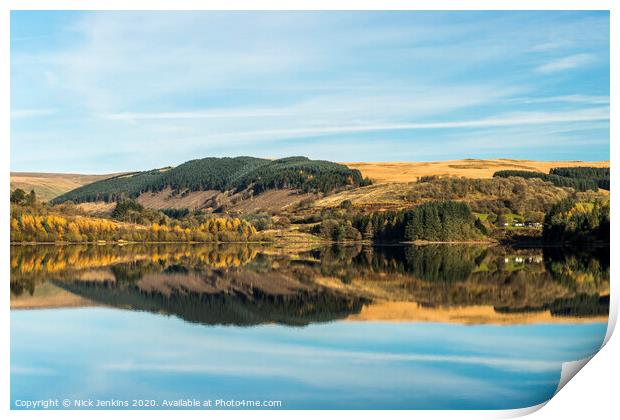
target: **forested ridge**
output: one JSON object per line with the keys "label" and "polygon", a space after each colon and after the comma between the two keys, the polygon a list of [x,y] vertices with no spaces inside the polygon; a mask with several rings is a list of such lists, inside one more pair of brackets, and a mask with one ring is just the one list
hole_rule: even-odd
{"label": "forested ridge", "polygon": [[562,167],[560,168],[552,168],[548,174],[540,172],[519,170],[503,170],[495,172],[493,176],[505,178],[512,177],[519,177],[529,179],[534,178],[538,178],[551,183],[559,187],[569,187],[579,191],[586,191],[591,190],[595,191],[599,188],[609,190],[610,188],[610,168],[580,167]]}
{"label": "forested ridge", "polygon": [[369,181],[364,179],[358,170],[350,169],[344,165],[326,161],[313,160],[303,157],[294,157],[272,160],[249,157],[193,159],[174,168],[167,168],[123,175],[95,182],[68,192],[54,199],[53,203],[61,203],[66,201],[81,202],[104,201],[108,202],[137,197],[144,192],[157,192],[169,188],[180,194],[195,191],[213,190],[238,192],[250,188],[256,194],[271,189],[289,188],[307,192],[327,192],[341,187],[367,185]]}
{"label": "forested ridge", "polygon": [[570,178],[578,178],[591,179],[597,182],[599,188],[607,190],[610,190],[610,168],[579,167],[567,167],[565,168],[554,168],[550,170],[550,174]]}

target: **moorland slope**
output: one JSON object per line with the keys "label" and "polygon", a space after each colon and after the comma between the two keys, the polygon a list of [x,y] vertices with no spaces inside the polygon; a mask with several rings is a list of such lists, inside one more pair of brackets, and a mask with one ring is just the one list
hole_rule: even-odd
{"label": "moorland slope", "polygon": [[413,182],[424,176],[447,176],[473,178],[491,178],[495,172],[503,170],[515,170],[532,171],[548,173],[553,168],[586,166],[590,167],[605,168],[611,166],[609,161],[586,162],[582,161],[545,161],[502,159],[464,159],[458,160],[427,162],[350,162],[342,163],[353,169],[358,169],[364,177],[369,177],[374,183],[401,182]]}

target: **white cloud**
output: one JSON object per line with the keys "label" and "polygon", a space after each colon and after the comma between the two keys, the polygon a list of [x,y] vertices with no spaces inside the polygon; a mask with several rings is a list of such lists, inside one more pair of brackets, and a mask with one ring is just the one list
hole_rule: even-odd
{"label": "white cloud", "polygon": [[187,111],[151,112],[135,112],[117,113],[101,114],[100,116],[105,119],[134,122],[138,120],[158,120],[181,119],[217,119],[240,118],[251,118],[281,116],[286,115],[292,112],[285,109],[268,108],[258,109],[234,109],[215,109]]}
{"label": "white cloud", "polygon": [[443,115],[451,111],[492,103],[502,100],[522,91],[519,87],[506,87],[498,85],[480,86],[412,87],[398,89],[388,86],[361,89],[344,89],[338,93],[311,95],[303,100],[276,107],[271,106],[212,108],[177,111],[172,109],[155,112],[118,112],[95,114],[103,119],[133,122],[141,120],[186,120],[246,118],[287,117],[270,120],[267,125],[271,127],[279,125],[298,125],[302,121],[327,121],[341,126],[344,122],[395,119],[419,119],[423,117]]}
{"label": "white cloud", "polygon": [[516,99],[515,102],[520,102],[528,104],[557,103],[581,104],[600,105],[608,105],[610,101],[609,96],[586,95],[576,94],[567,95],[543,97],[520,99]]}
{"label": "white cloud", "polygon": [[576,54],[557,59],[546,63],[536,68],[537,72],[545,74],[550,74],[567,70],[573,69],[587,65],[593,62],[595,58],[590,54],[583,53],[579,54]]}
{"label": "white cloud", "polygon": [[357,133],[379,131],[414,130],[473,128],[537,125],[599,121],[607,121],[609,117],[609,108],[602,107],[562,112],[532,112],[512,113],[497,117],[455,121],[407,123],[388,123],[305,127],[296,127],[290,128],[232,132],[198,137],[202,141],[219,141],[223,142],[236,141],[244,141],[249,142],[263,140],[268,140],[351,133]]}
{"label": "white cloud", "polygon": [[[536,150],[542,147],[553,147],[559,155],[563,154],[565,149],[569,146],[582,148],[586,147],[601,146],[608,144],[608,138],[604,131],[609,129],[609,121],[593,121],[591,122],[580,122],[572,124],[553,124],[542,127],[536,126],[514,126],[497,129],[496,127],[476,129],[465,133],[461,132],[455,132],[446,138],[446,149],[453,154],[466,154],[473,150],[484,150],[488,155],[492,153],[494,158],[506,156],[506,151],[519,151],[523,153],[528,150]],[[574,134],[580,131],[589,131],[588,138]],[[590,156],[582,156],[583,160],[589,160]],[[544,144],[541,144],[540,138],[544,138]]]}
{"label": "white cloud", "polygon": [[45,116],[53,114],[57,111],[53,109],[17,109],[11,111],[11,118],[13,119],[28,118]]}

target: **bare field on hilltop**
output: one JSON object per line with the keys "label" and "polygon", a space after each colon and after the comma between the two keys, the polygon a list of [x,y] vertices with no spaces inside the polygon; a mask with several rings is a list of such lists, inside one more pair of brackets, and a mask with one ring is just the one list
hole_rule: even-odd
{"label": "bare field on hilltop", "polygon": [[27,192],[34,190],[40,200],[44,201],[48,201],[66,192],[87,184],[103,179],[112,177],[116,174],[89,175],[79,174],[57,173],[15,172],[11,172],[10,177],[10,189],[13,190],[20,188]]}
{"label": "bare field on hilltop", "polygon": [[417,181],[421,176],[449,176],[473,178],[491,178],[494,172],[502,170],[517,170],[534,171],[548,173],[551,168],[560,167],[575,167],[579,166],[602,167],[610,167],[610,161],[589,162],[583,161],[541,161],[506,159],[491,159],[487,160],[477,159],[463,159],[461,160],[426,162],[342,162],[349,167],[360,170],[363,176],[369,178],[376,183],[407,182]]}
{"label": "bare field on hilltop", "polygon": [[38,285],[32,293],[24,293],[19,296],[11,296],[10,305],[10,309],[33,309],[79,307],[84,307],[101,306],[98,304],[88,299],[67,291],[49,282]]}
{"label": "bare field on hilltop", "polygon": [[497,312],[491,305],[457,306],[452,307],[446,306],[430,307],[422,305],[416,302],[394,302],[386,301],[369,304],[363,307],[360,313],[351,315],[346,318],[347,321],[404,322],[431,322],[454,323],[469,325],[487,324],[498,325],[530,324],[545,323],[574,323],[607,322],[608,318],[605,314],[591,318],[577,317],[563,317],[553,316],[549,310],[526,312],[507,313]]}

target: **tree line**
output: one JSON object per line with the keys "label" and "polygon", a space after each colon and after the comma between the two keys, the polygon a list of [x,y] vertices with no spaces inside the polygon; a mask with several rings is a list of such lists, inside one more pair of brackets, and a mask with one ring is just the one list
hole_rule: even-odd
{"label": "tree line", "polygon": [[495,172],[493,176],[506,178],[509,177],[519,177],[529,179],[534,178],[538,178],[560,187],[569,187],[575,189],[575,191],[586,191],[591,190],[595,191],[599,188],[609,190],[610,188],[610,168],[580,167],[561,167],[557,168],[552,168],[548,174],[533,171],[513,170],[504,170]]}
{"label": "tree line", "polygon": [[481,239],[485,236],[481,228],[467,203],[455,201],[437,201],[425,203],[410,209],[399,211],[377,212],[366,215],[359,215],[353,221],[353,226],[362,233],[363,237],[375,241],[383,242],[400,241],[463,241]]}
{"label": "tree line", "polygon": [[56,214],[38,215],[22,213],[11,217],[11,242],[86,242],[109,241],[156,242],[228,242],[247,241],[256,234],[256,230],[247,222],[237,218],[212,218],[194,228],[185,227],[181,224],[165,225],[154,223],[149,226],[116,223],[110,220],[80,216],[68,218]]}
{"label": "tree line", "polygon": [[596,200],[589,202],[577,201],[573,196],[560,201],[546,214],[543,227],[543,237],[546,241],[553,242],[576,242],[580,243],[589,242],[600,242],[609,243],[610,239],[610,206],[609,201]]}
{"label": "tree line", "polygon": [[502,170],[494,173],[492,177],[501,177],[505,178],[512,177],[519,177],[528,179],[531,178],[538,178],[551,183],[556,186],[561,187],[568,187],[581,192],[590,190],[597,191],[598,187],[597,181],[587,178],[574,178],[556,175],[557,174],[546,174],[541,172],[514,170]]}
{"label": "tree line", "polygon": [[403,193],[403,198],[406,203],[417,204],[429,201],[454,200],[467,202],[473,211],[479,213],[493,213],[497,215],[504,213],[514,213],[518,214],[535,213],[543,214],[549,210],[553,204],[569,195],[569,191],[552,186],[540,179],[534,178],[528,179],[515,177],[509,178],[498,177],[487,179],[453,178],[431,178],[427,177],[413,184],[410,190]]}
{"label": "tree line", "polygon": [[591,179],[597,182],[599,188],[607,190],[610,190],[610,168],[580,167],[561,167],[559,168],[554,168],[550,170],[550,174],[571,178],[582,178]]}
{"label": "tree line", "polygon": [[55,207],[37,201],[34,195],[26,195],[15,191],[11,193],[11,208],[10,231],[11,242],[86,242],[109,241],[158,242],[225,242],[248,241],[258,233],[250,222],[234,217],[214,217],[205,214],[189,215],[180,219],[171,219],[161,212],[145,209],[137,203],[129,201],[120,201],[112,213],[113,219],[96,218],[82,214],[77,210],[66,211],[66,204]]}

